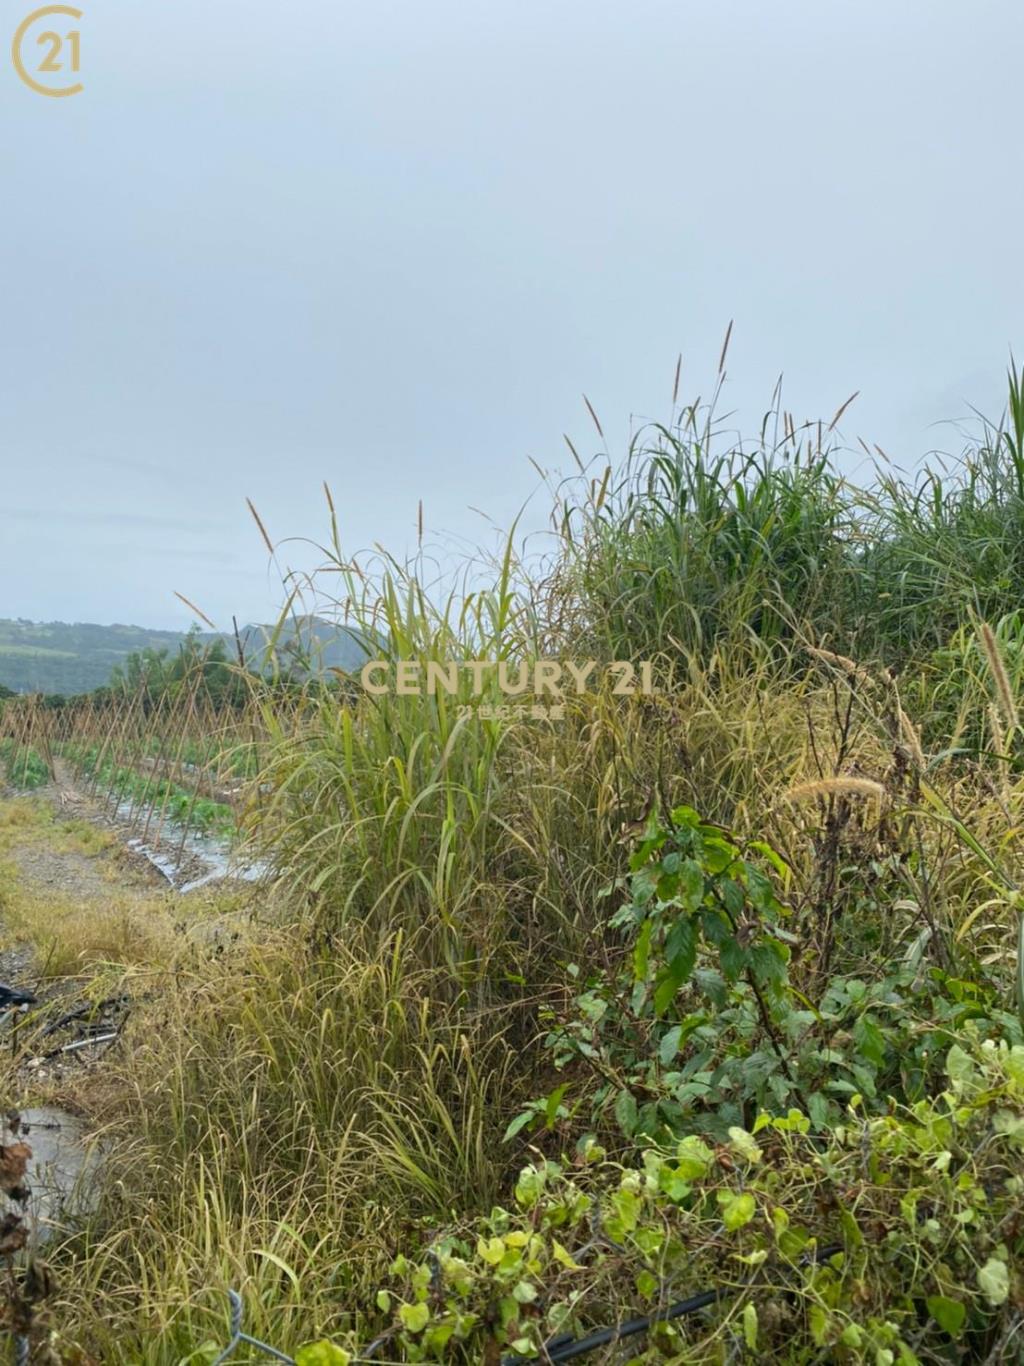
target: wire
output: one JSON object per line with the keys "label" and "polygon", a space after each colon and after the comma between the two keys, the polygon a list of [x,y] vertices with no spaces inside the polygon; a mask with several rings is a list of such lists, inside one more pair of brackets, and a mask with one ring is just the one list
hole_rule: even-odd
{"label": "wire", "polygon": [[[619,1325],[599,1330],[581,1339],[557,1338],[548,1343],[541,1355],[530,1357],[514,1356],[502,1358],[501,1366],[526,1366],[530,1363],[559,1363],[583,1355],[600,1347],[643,1332],[656,1324],[697,1312],[735,1290],[722,1288],[702,1292],[675,1303],[659,1313],[626,1321]],[[815,1252],[814,1260],[823,1261],[844,1250],[843,1244],[828,1244]]]}

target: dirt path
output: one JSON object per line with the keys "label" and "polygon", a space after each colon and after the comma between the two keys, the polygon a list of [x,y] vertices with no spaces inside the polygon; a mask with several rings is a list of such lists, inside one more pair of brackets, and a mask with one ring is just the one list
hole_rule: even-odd
{"label": "dirt path", "polygon": [[113,837],[119,848],[119,857],[125,869],[135,868],[141,888],[168,887],[185,889],[203,879],[227,874],[224,852],[215,850],[215,841],[204,841],[202,836],[193,831],[186,840],[182,838],[180,829],[162,819],[144,820],[141,815],[129,818],[124,809],[114,810],[103,796],[94,796],[78,785],[74,771],[62,758],[54,757],[55,782],[36,794],[50,805],[57,820],[63,822],[85,822]]}
{"label": "dirt path", "polygon": [[16,1217],[19,1232],[35,1248],[46,1244],[72,1213],[92,1206],[95,1178],[102,1165],[100,1150],[89,1148],[88,1127],[76,1088],[103,1064],[107,1049],[118,1042],[128,1011],[128,998],[104,1000],[84,992],[81,979],[39,980],[44,956],[37,945],[19,943],[6,920],[13,910],[23,912],[26,898],[33,904],[93,908],[98,915],[114,898],[132,905],[154,897],[154,883],[163,882],[156,870],[127,858],[114,836],[100,826],[89,803],[68,784],[40,791],[31,799],[0,795],[0,982],[34,993],[35,1004],[3,1012],[0,1033],[3,1049],[0,1088],[5,1101],[0,1142],[27,1143],[24,1201],[5,1213],[7,1222]]}
{"label": "dirt path", "polygon": [[7,855],[21,881],[36,891],[51,892],[80,901],[109,901],[113,883],[117,884],[118,892],[139,897],[151,896],[155,888],[167,886],[166,881],[152,868],[148,874],[115,845],[90,855],[69,847],[63,848],[33,841],[14,845]]}
{"label": "dirt path", "polygon": [[55,820],[52,826],[26,825],[20,838],[17,825],[9,832],[4,853],[20,880],[35,891],[50,892],[78,901],[107,901],[115,884],[119,893],[141,898],[167,887],[167,881],[148,859],[127,848],[114,825],[99,806],[76,788],[69,770],[57,760],[57,783],[33,794],[36,801],[49,807]]}
{"label": "dirt path", "polygon": [[[27,796],[0,793],[0,983],[33,992],[41,1003],[31,1011],[58,1014],[65,1001],[76,1005],[81,983],[74,983],[75,967],[57,967],[57,980],[41,980],[52,958],[52,944],[59,948],[66,917],[84,915],[100,924],[107,909],[116,904],[122,914],[138,906],[140,922],[148,919],[170,887],[165,877],[142,855],[127,848],[100,808],[74,787],[67,772],[58,772],[58,783]],[[45,924],[42,936],[32,925]],[[4,1032],[11,1026],[9,1015],[3,1023]],[[71,978],[59,980],[70,971]]]}
{"label": "dirt path", "polygon": [[175,920],[181,913],[177,895],[164,875],[142,854],[126,847],[124,836],[97,805],[66,783],[25,796],[0,796],[0,983],[32,993],[36,1001],[20,1010],[0,1010],[0,1092],[21,1107],[57,1107],[60,1126],[80,1111],[79,1088],[104,1068],[108,1051],[122,1047],[124,1027],[137,1005],[135,987],[118,980],[117,964],[160,972],[174,951]]}

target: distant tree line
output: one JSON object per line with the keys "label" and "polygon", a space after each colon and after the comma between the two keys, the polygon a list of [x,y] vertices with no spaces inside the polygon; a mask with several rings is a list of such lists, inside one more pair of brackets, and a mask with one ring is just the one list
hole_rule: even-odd
{"label": "distant tree line", "polygon": [[[89,699],[94,703],[113,702],[126,694],[141,694],[144,704],[174,697],[186,688],[193,689],[215,707],[241,707],[246,699],[248,685],[244,673],[229,658],[224,639],[204,640],[198,628],[192,627],[173,654],[169,648],[147,646],[131,652],[110,670],[109,681],[101,686],[78,693],[35,693],[41,705],[49,709],[60,709]],[[0,702],[26,695],[0,684]]]}
{"label": "distant tree line", "polygon": [[204,640],[198,628],[192,627],[173,655],[167,648],[148,647],[129,653],[123,661],[112,669],[109,684],[91,695],[140,694],[153,700],[176,695],[186,688],[194,688],[217,708],[243,705],[247,692],[246,679],[236,664],[230,662],[224,639]]}

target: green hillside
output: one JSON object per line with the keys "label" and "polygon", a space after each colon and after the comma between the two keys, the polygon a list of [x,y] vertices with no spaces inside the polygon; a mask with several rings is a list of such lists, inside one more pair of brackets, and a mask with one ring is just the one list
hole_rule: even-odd
{"label": "green hillside", "polygon": [[185,638],[184,632],[154,630],[123,624],[106,625],[54,622],[42,623],[0,619],[0,684],[15,691],[72,694],[89,691],[106,683],[114,666],[124,660],[130,653],[149,648],[174,653]]}
{"label": "green hillside", "polygon": [[[149,649],[175,655],[186,638],[186,632],[151,629],[132,625],[52,622],[35,623],[22,619],[0,619],[0,686],[19,693],[31,692],[72,695],[90,691],[109,682],[113,667],[123,663],[129,655]],[[349,669],[359,667],[366,655],[351,634],[326,622],[306,618],[280,632],[279,652],[285,659],[315,656],[321,665]],[[248,626],[241,632],[247,655],[254,663],[265,650],[270,628]],[[237,649],[233,638],[224,637],[232,659]],[[213,632],[200,637],[209,643],[219,638]]]}

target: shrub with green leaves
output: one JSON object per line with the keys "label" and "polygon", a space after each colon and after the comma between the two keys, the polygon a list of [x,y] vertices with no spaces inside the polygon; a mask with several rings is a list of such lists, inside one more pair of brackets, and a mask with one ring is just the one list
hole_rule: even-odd
{"label": "shrub with green leaves", "polygon": [[13,738],[0,739],[0,771],[13,786],[20,790],[32,791],[48,784],[51,780],[50,772],[45,760],[33,746],[18,743]]}
{"label": "shrub with green leaves", "polygon": [[[703,823],[690,807],[673,809],[668,826],[653,821],[631,859],[626,901],[609,919],[609,928],[627,935],[626,951],[617,971],[594,974],[576,999],[577,1014],[553,1030],[548,1041],[560,1066],[579,1058],[587,1067],[585,1086],[591,1091],[595,1115],[610,1105],[626,1133],[651,1137],[683,1131],[695,1106],[708,1112],[708,1122],[721,1132],[744,1119],[744,1107],[773,1095],[775,1104],[788,1106],[795,1091],[777,1021],[785,1013],[791,936],[784,924],[786,914],[763,867],[776,855],[763,844],[751,849],[749,859],[722,828]],[[704,1048],[691,1049],[692,1040],[712,1021],[723,1047],[712,1078]],[[680,1067],[679,1059],[689,1050],[691,1059]]]}
{"label": "shrub with green leaves", "polygon": [[571,1166],[538,1158],[519,1175],[513,1207],[441,1236],[421,1259],[398,1258],[377,1303],[392,1316],[385,1356],[406,1361],[496,1361],[499,1348],[531,1359],[552,1337],[573,1336],[641,1314],[657,1319],[672,1303],[709,1288],[722,1293],[699,1313],[655,1325],[629,1360],[696,1363],[749,1360],[895,1363],[1009,1360],[1024,1290],[1020,1259],[1024,1249],[1024,1048],[977,1041],[970,1029],[945,1055],[945,1090],[935,1098],[871,1117],[855,1095],[832,1131],[815,1137],[804,1114],[759,1115],[749,1130],[733,1125],[717,1147],[692,1134],[670,1145],[646,1146],[639,1166],[618,1167],[592,1142]]}
{"label": "shrub with green leaves", "polygon": [[664,826],[653,819],[633,856],[624,888],[626,898],[607,923],[626,938],[616,967],[589,974],[563,1018],[552,1012],[547,1044],[556,1065],[571,1078],[515,1116],[506,1135],[553,1126],[583,1108],[585,1120],[601,1132],[612,1116],[626,1137],[660,1140],[694,1131],[721,1138],[734,1125],[750,1124],[756,1112],[785,1113],[795,1105],[818,1130],[838,1121],[850,1094],[859,1094],[867,1107],[885,1109],[890,1097],[910,1101],[929,1094],[945,1051],[968,1021],[985,1037],[1021,1039],[1018,1023],[983,982],[963,981],[914,954],[870,982],[842,976],[831,979],[816,1001],[809,999],[790,978],[791,947],[798,942],[772,881],[784,870],[779,856],[763,841],[745,848],[719,826],[704,823],[690,807],[678,807]]}

